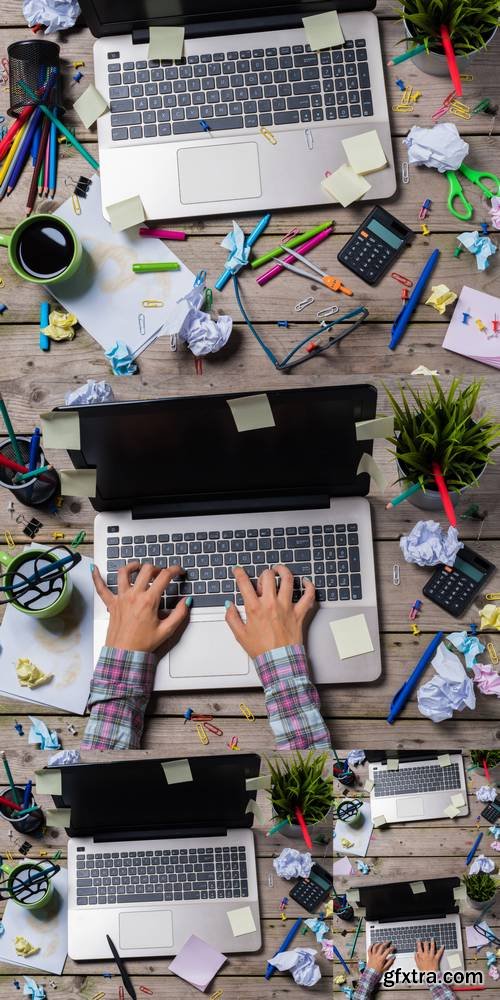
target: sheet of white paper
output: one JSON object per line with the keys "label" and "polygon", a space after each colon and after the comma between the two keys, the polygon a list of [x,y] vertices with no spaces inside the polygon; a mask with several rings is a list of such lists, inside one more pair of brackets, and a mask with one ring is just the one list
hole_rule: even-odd
{"label": "sheet of white paper", "polygon": [[47,823],[47,827],[53,826],[51,827],[66,829],[70,826],[71,814],[71,809],[69,808],[56,809],[47,809],[45,812]]}
{"label": "sheet of white paper", "polygon": [[272,427],[276,426],[271,407],[267,395],[264,393],[254,395],[241,397],[227,400],[233,416],[238,432],[243,432]]}
{"label": "sheet of white paper", "polygon": [[338,14],[335,10],[302,18],[307,42],[313,51],[342,45],[345,41]]}
{"label": "sheet of white paper", "polygon": [[[373,827],[371,816],[369,803],[363,803],[360,811],[363,817],[363,824],[358,828],[353,827],[341,820],[337,819],[334,830],[333,848],[335,853],[351,856],[362,857],[366,856]],[[351,842],[353,846],[348,848],[342,846],[342,838]]]}
{"label": "sheet of white paper", "polygon": [[351,864],[348,858],[345,857],[337,861],[334,861],[333,866],[333,876],[349,876],[353,874],[353,869]]}
{"label": "sheet of white paper", "polygon": [[267,790],[271,788],[272,777],[269,773],[252,778],[246,779],[245,785],[246,791],[250,791],[262,789],[266,789]]}
{"label": "sheet of white paper", "polygon": [[[494,330],[492,322],[500,317],[500,298],[464,285],[458,299],[442,345],[444,349],[460,354],[465,357],[498,368],[500,367],[500,346],[499,333]],[[485,329],[479,329],[474,321],[479,318],[485,325]],[[463,322],[464,312],[470,317],[467,322]]]}
{"label": "sheet of white paper", "polygon": [[[137,228],[115,233],[102,214],[99,176],[94,174],[87,198],[80,200],[81,216],[75,216],[70,198],[53,213],[68,222],[77,233],[84,246],[84,255],[80,269],[73,278],[50,287],[50,292],[67,310],[75,313],[80,323],[106,351],[119,339],[126,343],[136,357],[161,334],[167,336],[180,330],[189,304],[176,302],[191,290],[196,277],[162,240],[140,238]],[[133,263],[151,262],[180,262],[180,271],[135,275],[132,270]],[[149,309],[143,307],[142,300],[156,300],[164,302],[164,307]],[[143,313],[145,320],[145,333],[141,335],[138,315]]]}
{"label": "sheet of white paper", "polygon": [[[0,938],[0,960],[19,967],[38,970],[56,975],[62,974],[67,954],[67,926],[68,892],[67,870],[63,867],[53,878],[54,896],[48,907],[38,911],[28,911],[11,900],[8,901],[2,919],[6,931]],[[38,946],[41,950],[27,959],[17,955],[14,943],[16,936],[24,936],[34,947]]]}
{"label": "sheet of white paper", "polygon": [[59,470],[61,485],[61,495],[64,496],[92,498],[96,496],[96,487],[97,469],[80,469]]}
{"label": "sheet of white paper", "polygon": [[365,615],[361,614],[330,622],[330,627],[335,641],[340,659],[345,659],[358,656],[370,652],[374,649]]}
{"label": "sheet of white paper", "polygon": [[58,795],[62,795],[62,776],[61,771],[56,768],[50,768],[42,770],[35,771],[36,790],[37,794]]}
{"label": "sheet of white paper", "polygon": [[178,760],[168,761],[161,764],[163,770],[166,778],[167,784],[172,785],[182,783],[192,782],[193,778],[190,766],[189,759],[180,759]]}
{"label": "sheet of white paper", "polygon": [[[15,699],[68,711],[73,714],[84,715],[94,665],[93,642],[93,586],[90,570],[91,560],[82,555],[82,560],[71,571],[73,591],[68,608],[55,618],[43,620],[23,615],[8,604],[0,630],[0,692]],[[45,673],[51,673],[55,676],[50,683],[30,690],[20,687],[15,668],[19,658],[28,658]],[[46,547],[35,543],[27,548],[38,549]]]}
{"label": "sheet of white paper", "polygon": [[443,755],[438,755],[437,760],[438,764],[442,767],[446,767],[451,766],[451,758],[449,754],[441,754]]}
{"label": "sheet of white paper", "polygon": [[44,448],[59,448],[80,450],[80,421],[78,412],[68,411],[54,412],[41,413],[41,427],[43,438],[43,444]]}
{"label": "sheet of white paper", "polygon": [[151,26],[149,30],[150,38],[149,42],[148,55],[148,59],[159,59],[180,60],[182,57],[185,31],[184,27],[165,27]]}
{"label": "sheet of white paper", "polygon": [[410,887],[413,894],[421,894],[426,892],[425,882],[421,881],[414,882],[410,882]]}
{"label": "sheet of white paper", "polygon": [[251,933],[256,930],[255,922],[251,908],[248,906],[226,911],[230,923],[233,934],[236,937]]}
{"label": "sheet of white paper", "polygon": [[392,437],[394,433],[394,416],[381,416],[370,420],[362,421],[357,421],[355,425],[356,431],[356,440],[358,441]]}

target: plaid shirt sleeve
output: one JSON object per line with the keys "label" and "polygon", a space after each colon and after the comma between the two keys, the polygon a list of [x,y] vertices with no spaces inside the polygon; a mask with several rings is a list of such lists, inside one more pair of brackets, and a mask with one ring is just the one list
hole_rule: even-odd
{"label": "plaid shirt sleeve", "polygon": [[309,676],[309,670],[304,645],[289,645],[268,651],[258,656],[254,661],[257,672],[264,688],[265,702],[270,724],[275,737],[277,749],[283,750],[315,748],[326,749],[331,747],[331,738],[320,711],[319,695]]}
{"label": "plaid shirt sleeve", "polygon": [[455,1000],[455,993],[446,985],[442,984],[430,988],[430,992],[433,1000]]}
{"label": "plaid shirt sleeve", "polygon": [[353,1000],[368,1000],[377,989],[381,976],[373,969],[367,967],[363,972],[353,995]]}
{"label": "plaid shirt sleeve", "polygon": [[103,646],[91,683],[88,705],[90,713],[81,748],[105,750],[140,749],[146,707],[153,689],[157,658],[155,654]]}

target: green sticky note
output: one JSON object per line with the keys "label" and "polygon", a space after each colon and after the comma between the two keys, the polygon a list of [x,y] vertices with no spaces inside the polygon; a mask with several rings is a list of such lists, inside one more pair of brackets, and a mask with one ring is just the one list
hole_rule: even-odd
{"label": "green sticky note", "polygon": [[73,469],[71,470],[60,470],[61,492],[62,496],[85,497],[96,497],[96,483],[97,469]]}
{"label": "green sticky note", "polygon": [[233,935],[236,937],[257,931],[252,911],[250,906],[240,908],[226,911],[230,923]]}
{"label": "green sticky note", "polygon": [[394,416],[382,416],[369,420],[356,422],[355,426],[356,432],[356,441],[371,440],[378,438],[389,438],[393,436],[394,432]]}
{"label": "green sticky note", "polygon": [[92,82],[75,102],[73,107],[79,117],[86,128],[89,128],[108,108],[107,102],[96,88]]}
{"label": "green sticky note", "polygon": [[185,31],[184,27],[158,27],[154,26],[149,29],[150,38],[148,52],[148,59],[165,59],[178,60],[182,59]]}
{"label": "green sticky note", "polygon": [[71,818],[71,808],[59,809],[46,810],[45,813],[48,827],[67,828],[70,826]]}
{"label": "green sticky note", "polygon": [[307,42],[313,51],[342,45],[345,41],[337,11],[330,11],[316,15],[303,18],[303,23]]}
{"label": "green sticky note", "polygon": [[180,759],[177,760],[162,762],[161,766],[163,770],[168,784],[171,785],[181,783],[192,782],[193,778],[190,766],[189,759]]}
{"label": "green sticky note", "polygon": [[117,232],[126,230],[145,221],[145,213],[140,196],[136,195],[115,203],[105,207],[109,217],[113,231]]}
{"label": "green sticky note", "polygon": [[80,424],[79,413],[73,411],[59,412],[55,411],[41,414],[41,427],[42,431],[44,448],[59,448],[79,450],[81,445],[80,438]]}
{"label": "green sticky note", "polygon": [[251,778],[246,779],[245,785],[246,791],[252,791],[261,789],[265,789],[267,790],[271,788],[272,779],[270,774],[266,774]]}
{"label": "green sticky note", "polygon": [[255,395],[240,397],[233,399],[227,400],[233,416],[238,432],[243,432],[276,426],[275,422],[268,398],[265,393],[260,393]]}
{"label": "green sticky note", "polygon": [[62,775],[60,770],[56,768],[50,768],[45,770],[39,770],[35,772],[36,784],[36,791],[41,794],[62,795]]}

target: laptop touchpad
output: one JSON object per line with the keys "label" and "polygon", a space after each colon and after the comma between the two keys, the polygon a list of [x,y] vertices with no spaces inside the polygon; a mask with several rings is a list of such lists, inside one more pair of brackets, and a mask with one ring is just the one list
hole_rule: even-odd
{"label": "laptop touchpad", "polygon": [[255,142],[234,143],[225,145],[212,142],[209,137],[203,144],[179,149],[177,153],[180,199],[183,204],[188,204],[256,198],[261,196],[261,187],[258,146]]}
{"label": "laptop touchpad", "polygon": [[235,675],[243,676],[249,673],[249,660],[247,655],[237,643],[225,622],[191,621],[179,641],[169,653],[169,672],[172,677],[196,678],[201,677],[231,676]]}
{"label": "laptop touchpad", "polygon": [[119,912],[119,936],[120,948],[125,950],[140,949],[148,949],[150,955],[152,949],[162,949],[171,947],[173,943],[172,922],[172,911],[157,909],[149,912]]}
{"label": "laptop touchpad", "polygon": [[396,810],[398,818],[403,819],[411,817],[418,817],[424,815],[424,803],[423,799],[415,796],[408,800],[402,799],[396,802]]}

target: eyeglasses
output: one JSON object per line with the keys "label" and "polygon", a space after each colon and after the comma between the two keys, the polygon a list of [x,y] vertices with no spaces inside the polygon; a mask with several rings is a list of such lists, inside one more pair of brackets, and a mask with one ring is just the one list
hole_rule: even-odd
{"label": "eyeglasses", "polygon": [[[357,329],[369,315],[368,310],[362,306],[355,309],[327,324],[321,326],[313,333],[303,339],[280,361],[266,344],[255,328],[247,314],[241,299],[239,283],[237,276],[233,274],[233,282],[236,300],[242,316],[249,329],[275,368],[280,371],[288,370],[324,353]],[[318,343],[316,341],[338,324],[342,324],[341,332],[334,336],[329,336],[326,342]],[[349,325],[344,327],[345,322]],[[298,353],[304,351],[303,355]]]}

